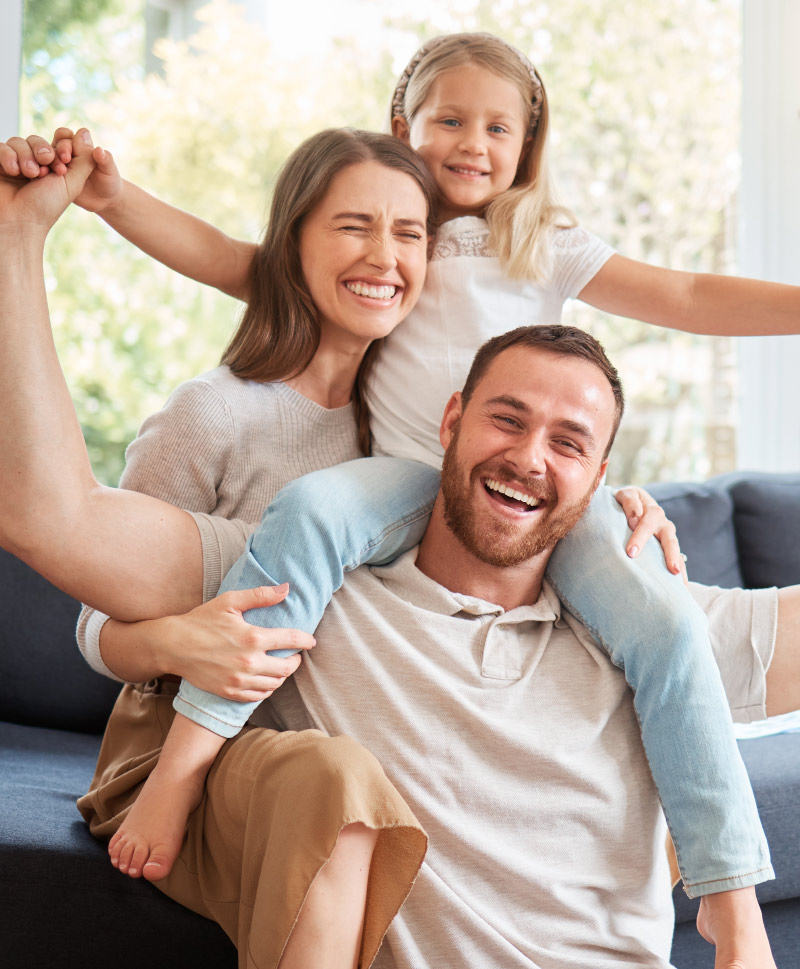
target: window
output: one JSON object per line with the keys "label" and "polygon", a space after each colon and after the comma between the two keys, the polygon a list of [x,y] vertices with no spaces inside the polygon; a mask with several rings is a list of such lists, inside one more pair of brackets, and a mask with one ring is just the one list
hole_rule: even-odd
{"label": "window", "polygon": [[[418,0],[275,3],[253,0],[237,7],[218,1],[204,7],[196,0],[27,0],[26,22],[21,103],[23,130],[48,130],[64,119],[89,122],[97,140],[111,148],[128,178],[243,238],[257,238],[276,169],[294,145],[309,133],[333,123],[380,128],[393,81],[423,35],[462,29],[488,29],[518,45],[539,65],[547,87],[553,120],[551,154],[562,192],[582,223],[632,257],[678,268],[735,272],[738,225],[741,10],[738,0],[630,0],[599,5],[588,0],[563,0],[556,9],[544,2],[484,4],[466,0],[434,5]],[[235,303],[153,265],[88,214],[76,211],[62,221],[48,250],[50,300],[56,337],[95,464],[106,481],[117,480],[125,445],[145,415],[159,406],[175,384],[214,364],[237,316]],[[658,478],[700,478],[737,465],[737,341],[691,336],[605,316],[577,303],[569,307],[564,320],[587,327],[605,342],[625,381],[630,405],[614,454],[612,480],[644,482]],[[746,15],[764,6],[745,0]]]}

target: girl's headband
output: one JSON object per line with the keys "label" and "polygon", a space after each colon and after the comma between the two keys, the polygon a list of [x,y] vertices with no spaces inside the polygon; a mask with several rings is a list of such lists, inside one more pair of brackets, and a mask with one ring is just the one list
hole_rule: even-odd
{"label": "girl's headband", "polygon": [[[405,118],[405,98],[408,85],[414,72],[422,60],[433,50],[453,35],[442,35],[432,39],[420,48],[403,71],[393,94],[391,105],[391,116]],[[469,36],[477,38],[490,40],[501,44],[514,53],[518,58],[530,75],[533,85],[533,94],[531,100],[531,109],[530,132],[534,130],[541,114],[544,95],[542,83],[532,63],[517,49],[500,38],[488,33],[476,33]]]}

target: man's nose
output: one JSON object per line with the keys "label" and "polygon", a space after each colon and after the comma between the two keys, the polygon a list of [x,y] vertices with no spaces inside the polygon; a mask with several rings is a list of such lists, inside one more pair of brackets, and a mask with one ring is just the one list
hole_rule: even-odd
{"label": "man's nose", "polygon": [[505,456],[506,460],[516,468],[521,474],[532,475],[545,473],[546,465],[546,452],[544,436],[535,432],[529,432],[516,438],[512,444],[506,449]]}

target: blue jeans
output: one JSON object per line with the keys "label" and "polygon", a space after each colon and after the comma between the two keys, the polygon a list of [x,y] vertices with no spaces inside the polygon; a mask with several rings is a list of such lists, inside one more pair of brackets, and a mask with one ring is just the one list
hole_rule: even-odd
{"label": "blue jeans", "polygon": [[[579,524],[556,546],[546,574],[565,606],[586,626],[630,683],[647,756],[675,846],[685,890],[692,896],[753,885],[774,877],[750,784],[734,738],[727,700],[709,640],[706,619],[679,578],[668,573],[659,544],[650,541],[635,561],[626,556],[627,521],[610,488],[600,488]],[[356,460],[297,479],[277,494],[244,553],[226,577],[220,591],[290,582],[290,595],[280,605],[246,612],[247,621],[265,627],[291,627],[313,632],[334,592],[342,585],[344,573],[366,563],[386,563],[421,540],[438,487],[439,473],[421,463],[381,457]],[[258,704],[240,704],[200,691],[184,680],[174,703],[177,711],[224,737],[235,736]]]}

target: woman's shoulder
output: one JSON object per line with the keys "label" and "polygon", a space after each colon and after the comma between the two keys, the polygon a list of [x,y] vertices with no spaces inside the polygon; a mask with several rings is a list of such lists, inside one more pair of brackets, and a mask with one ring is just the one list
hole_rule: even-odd
{"label": "woman's shoulder", "polygon": [[238,376],[226,365],[220,365],[212,370],[202,373],[178,386],[173,393],[171,398],[179,398],[185,401],[210,402],[217,399],[218,404],[236,408],[241,407],[265,406],[281,396],[282,382],[265,382],[246,379]]}

